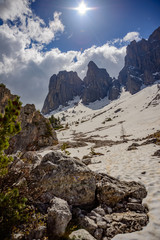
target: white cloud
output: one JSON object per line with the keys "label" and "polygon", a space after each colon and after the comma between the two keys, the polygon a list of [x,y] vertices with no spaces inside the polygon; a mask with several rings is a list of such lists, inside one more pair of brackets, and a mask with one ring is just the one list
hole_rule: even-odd
{"label": "white cloud", "polygon": [[87,70],[87,66],[90,60],[94,61],[100,68],[104,68],[107,70],[111,77],[117,77],[119,72],[122,68],[124,65],[124,58],[126,54],[126,48],[125,46],[121,48],[117,48],[113,46],[111,46],[107,43],[104,45],[99,47],[93,46],[91,48],[87,49],[82,53],[78,52],[77,55],[77,62],[72,62],[72,63],[68,68],[68,70],[72,70],[77,71],[79,75],[82,79],[85,77]]}
{"label": "white cloud", "polygon": [[141,38],[139,32],[130,32],[128,33],[127,33],[125,37],[123,39],[124,42],[130,42],[134,40],[138,41],[142,39]]}
{"label": "white cloud", "polygon": [[15,18],[19,17],[21,18],[23,14],[27,14],[27,15],[31,13],[31,11],[29,7],[30,1],[26,0],[1,0],[0,3],[0,17],[5,21],[9,19],[13,21]]}
{"label": "white cloud", "polygon": [[63,32],[64,30],[64,26],[61,21],[60,18],[61,13],[56,12],[53,14],[54,20],[49,22],[49,27],[47,27],[44,21],[38,17],[36,16],[31,17],[33,18],[27,18],[27,23],[25,27],[23,25],[23,33],[24,33],[32,40],[42,44],[48,44],[55,39],[55,34],[58,32]]}
{"label": "white cloud", "polygon": [[[5,62],[6,66],[10,64],[14,66],[10,72],[5,73],[4,66],[2,71],[1,78],[13,92],[20,95],[23,102],[27,104],[27,102],[36,104],[37,108],[41,109],[45,98],[47,94],[49,81],[50,77],[54,74],[58,74],[59,71],[64,70],[73,71],[77,71],[78,75],[83,79],[86,73],[88,63],[92,60],[101,68],[106,68],[111,76],[117,76],[124,64],[124,57],[126,53],[126,47],[118,48],[106,44],[100,47],[94,46],[86,50],[82,53],[77,51],[69,51],[65,53],[62,52],[58,49],[53,49],[45,54],[38,52],[36,48],[27,50],[21,55],[21,59],[11,60]],[[75,56],[77,59],[76,63],[74,60]]]}
{"label": "white cloud", "polygon": [[[41,109],[48,90],[49,79],[53,74],[57,74],[60,70],[76,71],[82,80],[86,74],[89,61],[93,61],[101,68],[105,68],[112,77],[116,77],[124,64],[124,59],[126,52],[126,46],[120,47],[116,47],[111,44],[107,43],[102,46],[93,46],[87,49],[83,52],[75,51],[62,52],[57,48],[43,53],[43,47],[55,39],[55,37],[58,32],[62,33],[64,30],[64,26],[60,19],[62,13],[54,12],[52,21],[51,19],[48,25],[39,17],[34,15],[31,11],[30,6],[30,0],[0,0],[0,13],[5,23],[0,28],[0,80],[10,88],[13,93],[21,96],[22,103],[32,103],[36,104],[37,108]],[[7,19],[14,20],[16,24],[12,25],[7,25]],[[16,25],[17,18],[19,18],[19,24]],[[76,57],[77,61],[74,61]]]}
{"label": "white cloud", "polygon": [[[32,13],[31,9],[30,8],[30,3],[34,1],[35,0],[5,0],[2,2],[0,2],[0,18],[2,18],[4,22],[4,23],[0,28],[1,33],[2,35],[2,31],[7,33],[5,35],[9,34],[11,36],[8,38],[17,38],[18,42],[20,37],[22,38],[26,48],[27,47],[31,44],[31,40],[36,42],[40,44],[48,44],[55,39],[55,35],[59,32],[63,33],[64,29],[64,26],[61,21],[60,19],[61,13],[59,12],[54,12],[53,15],[53,20],[49,22],[49,23],[48,27],[43,20],[39,17]],[[9,25],[7,21],[9,19],[15,24]]]}

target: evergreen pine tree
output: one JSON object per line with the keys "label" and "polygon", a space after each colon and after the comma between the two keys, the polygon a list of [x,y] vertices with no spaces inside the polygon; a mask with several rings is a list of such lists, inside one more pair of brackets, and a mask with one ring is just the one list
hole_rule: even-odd
{"label": "evergreen pine tree", "polygon": [[[19,192],[17,188],[12,188],[8,189],[5,185],[5,180],[3,185],[3,187],[1,183],[0,194],[0,227],[1,239],[11,239],[11,235],[13,227],[15,227],[20,223],[26,221],[27,217],[27,209],[25,204],[26,200],[26,199],[19,196]],[[7,149],[9,145],[9,139],[16,134],[21,130],[20,124],[17,120],[18,117],[20,113],[21,103],[19,100],[19,96],[12,101],[10,100],[9,99],[8,104],[5,108],[5,112],[4,114],[0,114],[0,180],[2,180],[6,176],[8,172],[8,168],[9,164],[13,161],[13,158],[6,155],[5,153],[5,149]]]}

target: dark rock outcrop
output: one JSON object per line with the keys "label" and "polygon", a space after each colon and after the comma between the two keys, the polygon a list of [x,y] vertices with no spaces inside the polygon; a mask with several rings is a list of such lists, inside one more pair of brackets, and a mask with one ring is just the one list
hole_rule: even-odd
{"label": "dark rock outcrop", "polygon": [[8,103],[9,98],[10,99],[12,100],[17,97],[15,96],[17,95],[12,95],[9,89],[6,88],[4,84],[0,84],[0,113],[4,113],[5,107]]}
{"label": "dark rock outcrop", "polygon": [[83,82],[78,76],[76,72],[72,72],[62,71],[57,74],[59,75],[54,74],[50,79],[49,87],[49,91],[44,103],[44,105],[42,109],[42,113],[45,114],[46,114],[56,109],[61,105],[66,106],[68,101],[73,99],[76,96],[80,96],[82,92],[83,86]]}
{"label": "dark rock outcrop", "polygon": [[113,79],[110,89],[109,87],[109,93],[108,97],[110,101],[111,99],[111,101],[117,99],[119,97],[121,89],[121,85],[120,85],[119,81],[114,78]]}
{"label": "dark rock outcrop", "polygon": [[88,63],[88,69],[86,77],[84,79],[84,90],[82,96],[82,101],[84,104],[88,104],[91,102],[102,99],[108,95],[108,92],[112,82],[112,80],[111,78],[105,69],[102,69],[98,68],[96,64],[92,61]]}
{"label": "dark rock outcrop", "polygon": [[148,40],[142,39],[141,41],[137,42],[135,40],[131,42],[127,48],[127,54],[125,58],[125,65],[124,67],[119,74],[119,75],[118,79],[120,83],[126,87],[126,90],[133,94],[137,92],[141,89],[142,85],[150,85],[154,83],[155,81],[160,80],[160,26],[159,28],[155,30],[149,38]]}
{"label": "dark rock outcrop", "polygon": [[38,150],[41,148],[54,145],[58,143],[57,139],[56,134],[49,121],[49,120],[44,117],[40,112],[36,110],[34,105],[32,104],[28,104],[23,107],[22,108],[20,113],[19,120],[21,123],[21,129],[22,129],[18,134],[11,138],[9,143],[10,145],[6,152],[9,154],[15,153],[18,151],[24,152],[25,151],[29,151]]}
{"label": "dark rock outcrop", "polygon": [[[57,139],[56,134],[49,121],[49,120],[44,117],[40,112],[36,110],[35,106],[32,104],[28,104],[21,108],[21,110],[20,115],[18,119],[21,123],[21,128],[22,130],[15,136],[11,138],[9,143],[10,145],[6,152],[9,154],[15,153],[18,151],[22,151],[37,150],[43,147],[50,146],[57,144],[58,140]],[[9,99],[13,100],[16,96],[11,94],[10,90],[6,88],[2,83],[0,86],[0,113],[4,113],[5,106],[8,104]]]}

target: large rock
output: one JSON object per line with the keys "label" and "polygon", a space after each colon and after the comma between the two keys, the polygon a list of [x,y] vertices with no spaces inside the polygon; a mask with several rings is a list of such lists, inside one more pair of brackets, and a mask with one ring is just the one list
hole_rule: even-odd
{"label": "large rock", "polygon": [[60,153],[56,152],[51,152],[44,156],[41,162],[31,171],[30,176],[28,182],[29,187],[30,185],[29,194],[35,201],[48,202],[55,196],[66,200],[69,204],[78,206],[87,205],[92,205],[95,200],[95,195],[96,183],[94,174],[91,170],[78,160],[65,156]]}
{"label": "large rock", "polygon": [[49,91],[44,103],[44,105],[42,109],[42,113],[45,114],[46,114],[56,109],[61,105],[66,106],[68,101],[73,100],[74,97],[78,95],[79,96],[81,95],[83,87],[83,82],[78,76],[76,72],[72,72],[62,71],[57,74],[59,75],[54,74],[50,79],[49,87]]}
{"label": "large rock", "polygon": [[98,68],[96,64],[92,61],[90,61],[88,65],[88,69],[86,77],[84,79],[84,85],[85,87],[82,96],[82,101],[84,104],[88,104],[91,102],[102,99],[108,95],[109,87],[111,86],[112,80],[111,78],[105,69],[102,69]]}
{"label": "large rock", "polygon": [[105,204],[113,207],[118,203],[129,197],[138,199],[142,200],[147,194],[145,187],[143,185],[136,182],[128,182],[120,181],[116,179],[106,175],[102,175],[100,180],[99,176],[98,175],[97,188],[97,197],[100,204]]}
{"label": "large rock", "polygon": [[40,112],[36,110],[34,105],[32,104],[28,104],[23,107],[22,107],[19,119],[20,123],[21,121],[21,126],[22,130],[15,136],[10,139],[10,145],[7,151],[8,154],[14,153],[18,151],[22,151],[22,152],[26,151],[35,150],[39,150],[39,149],[47,146],[51,146],[57,144],[58,140],[57,139],[56,134],[49,121],[49,120],[44,117]]}
{"label": "large rock", "polygon": [[55,237],[59,237],[63,236],[66,230],[66,228],[72,217],[72,215],[68,204],[65,200],[58,198],[54,197],[51,201],[51,207],[48,208],[47,226],[49,235],[52,239]]}
{"label": "large rock", "polygon": [[118,79],[120,83],[126,87],[126,90],[133,94],[137,92],[141,89],[142,85],[150,85],[154,83],[156,81],[160,79],[160,26],[159,28],[155,30],[149,38],[148,40],[142,39],[141,41],[137,42],[135,40],[131,42],[129,46],[127,48],[127,54],[125,58],[125,65],[124,67],[119,74],[119,75]]}

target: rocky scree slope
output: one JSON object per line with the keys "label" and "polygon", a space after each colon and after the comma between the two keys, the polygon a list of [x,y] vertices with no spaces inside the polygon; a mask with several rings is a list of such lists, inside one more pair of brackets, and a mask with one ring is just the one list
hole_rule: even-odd
{"label": "rocky scree slope", "polygon": [[83,104],[88,104],[97,100],[103,99],[104,97],[108,97],[109,100],[114,100],[118,98],[120,94],[121,90],[121,86],[125,86],[126,90],[133,94],[141,90],[142,86],[147,86],[153,84],[155,81],[160,80],[160,27],[151,34],[148,40],[143,39],[137,43],[135,40],[130,43],[127,48],[127,53],[125,59],[125,65],[123,69],[119,73],[118,79],[111,78],[105,69],[99,69],[93,61],[89,62],[88,66],[88,70],[86,76],[82,81],[78,76],[76,72],[69,72],[65,71],[61,72],[57,75],[53,75],[50,80],[49,91],[43,106],[42,111],[43,114],[47,114],[56,109],[61,105],[66,106],[68,102],[78,95],[82,100]]}
{"label": "rocky scree slope", "polygon": [[[55,144],[58,142],[56,134],[49,121],[49,120],[44,117],[40,112],[36,110],[35,106],[32,104],[28,104],[21,108],[20,116],[17,120],[21,122],[21,126],[22,130],[15,136],[10,139],[10,145],[6,152],[9,154],[15,153],[18,151],[38,150],[39,149],[47,146],[51,146]],[[0,112],[3,113],[6,105],[7,105],[9,99],[13,100],[15,97],[15,95],[12,95],[9,89],[7,89],[2,83],[0,86]]]}
{"label": "rocky scree slope", "polygon": [[[130,232],[140,230],[148,223],[147,207],[142,204],[142,199],[146,197],[147,193],[145,188],[142,184],[134,182],[123,182],[104,174],[99,174],[92,171],[79,160],[69,157],[55,151],[50,152],[43,157],[37,152],[27,152],[20,157],[16,157],[10,167],[8,176],[0,182],[3,186],[3,181],[7,182],[9,188],[13,185],[18,187],[21,195],[27,197],[31,205],[45,217],[46,221],[35,229],[28,229],[28,235],[21,231],[18,233],[13,234],[13,239],[44,239],[44,237],[49,237],[46,239],[65,239],[62,237],[66,236],[71,240],[74,233],[70,236],[69,235],[73,230],[73,226],[79,229],[84,229],[88,232],[87,235],[92,239],[102,240],[106,239],[110,240],[114,236],[119,233]],[[22,229],[26,226],[20,227]]]}

